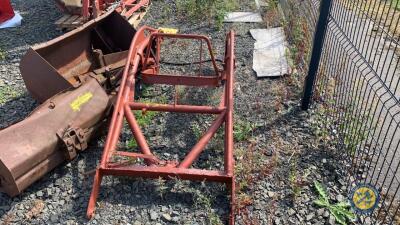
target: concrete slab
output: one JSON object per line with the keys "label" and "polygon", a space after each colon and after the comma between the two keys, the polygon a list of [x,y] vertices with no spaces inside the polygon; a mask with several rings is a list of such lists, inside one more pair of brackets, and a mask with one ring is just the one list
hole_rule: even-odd
{"label": "concrete slab", "polygon": [[261,14],[258,12],[229,12],[225,18],[224,22],[233,22],[250,23],[258,23],[263,22],[263,20]]}
{"label": "concrete slab", "polygon": [[289,73],[289,67],[288,62],[286,57],[287,45],[283,28],[279,26],[278,28],[264,29],[251,29],[250,32],[253,37],[256,41],[254,45],[253,60],[253,70],[257,73],[257,77],[274,77],[281,76],[285,75]]}
{"label": "concrete slab", "polygon": [[256,5],[258,10],[262,9],[260,8],[263,7],[268,7],[268,3],[264,0],[255,0]]}

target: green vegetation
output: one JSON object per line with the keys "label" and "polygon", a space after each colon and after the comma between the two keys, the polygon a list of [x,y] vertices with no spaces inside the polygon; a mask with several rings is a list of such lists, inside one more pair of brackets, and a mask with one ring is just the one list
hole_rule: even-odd
{"label": "green vegetation", "polygon": [[[374,129],[376,125],[373,124],[371,115],[368,115],[367,112],[363,112],[362,113],[363,109],[357,109],[361,106],[354,104],[352,104],[347,106],[342,119],[343,120],[340,124],[338,128],[338,132],[343,134],[343,141],[346,148],[349,153],[354,153],[357,149],[360,144],[367,140],[369,133],[369,131]],[[372,104],[364,107],[372,107],[373,103],[365,103],[368,104]]]}
{"label": "green vegetation", "polygon": [[130,149],[138,147],[138,145],[135,139],[133,138],[129,140],[126,146],[128,146],[126,147]]}
{"label": "green vegetation", "polygon": [[[298,71],[297,75],[305,76],[307,69],[308,65],[308,61],[310,57],[312,43],[312,36],[311,38],[312,31],[310,31],[306,16],[301,10],[300,3],[297,1],[292,0],[288,0],[285,15],[285,21],[283,21],[283,25],[285,32],[289,45],[289,52],[284,53],[289,56],[289,63],[292,68],[292,71]],[[277,8],[276,4],[271,4],[273,5]]]}
{"label": "green vegetation", "polygon": [[[153,111],[141,112],[143,111],[134,111],[134,114],[138,124],[141,127],[145,127],[151,123],[151,122],[157,114],[157,112]],[[136,141],[133,137],[132,139],[130,139],[126,145],[126,147],[132,149],[132,148],[136,148],[138,146]]]}
{"label": "green vegetation", "polygon": [[301,187],[299,184],[299,172],[297,167],[298,167],[297,163],[297,159],[292,161],[294,162],[292,164],[291,162],[291,167],[289,177],[290,185],[293,196],[293,198],[295,201],[297,197],[300,196],[302,188]]}
{"label": "green vegetation", "polygon": [[18,92],[13,89],[9,86],[2,86],[4,87],[0,87],[0,104],[4,104],[5,103],[11,99],[16,97],[18,96]]}
{"label": "green vegetation", "polygon": [[0,60],[4,60],[5,58],[5,53],[0,46]]}
{"label": "green vegetation", "polygon": [[342,225],[347,225],[347,222],[355,220],[356,218],[355,214],[350,211],[349,208],[350,206],[348,202],[341,202],[334,204],[330,204],[328,194],[324,187],[317,181],[315,181],[314,184],[316,190],[319,196],[319,198],[313,202],[315,203],[315,204],[321,207],[327,208],[330,212],[335,218],[338,223]]}
{"label": "green vegetation", "polygon": [[150,124],[151,122],[157,114],[157,112],[153,111],[148,111],[144,112],[140,111],[135,111],[134,114],[139,126],[142,127],[144,127]]}
{"label": "green vegetation", "polygon": [[[204,208],[207,210],[208,218],[208,224],[213,225],[223,225],[223,223],[219,217],[214,211],[212,208],[213,199],[209,196],[205,194],[204,194],[199,190],[191,190],[193,191],[195,200],[194,201],[196,207],[199,207]],[[203,185],[204,186],[205,186],[204,182]]]}
{"label": "green vegetation", "polygon": [[394,8],[397,10],[400,10],[400,0],[391,0],[391,5],[395,7]]}
{"label": "green vegetation", "polygon": [[305,66],[310,56],[311,48],[311,38],[309,35],[309,31],[306,19],[301,17],[294,18],[294,15],[288,22],[285,27],[287,32],[290,33],[289,38],[290,46],[290,50],[292,59],[296,65]]}
{"label": "green vegetation", "polygon": [[202,129],[198,123],[192,123],[191,126],[192,131],[198,141],[201,137],[202,137],[203,133]]}
{"label": "green vegetation", "polygon": [[224,18],[228,12],[234,10],[237,6],[236,0],[176,0],[176,4],[178,13],[187,17],[192,21],[197,21],[207,19],[211,24],[214,19],[214,21],[219,30],[222,28]]}
{"label": "green vegetation", "polygon": [[298,165],[298,155],[294,152],[290,161],[289,182],[290,187],[292,196],[292,200],[294,203],[298,200],[297,199],[301,194],[303,190],[303,187],[307,185],[307,179],[308,177],[311,173],[311,167],[304,170],[299,170]]}
{"label": "green vegetation", "polygon": [[178,178],[172,178],[174,185],[171,190],[171,192],[177,192],[181,193],[183,192],[188,193],[192,196],[193,200],[193,206],[196,208],[206,209],[205,210],[207,213],[207,220],[205,224],[212,225],[222,225],[223,223],[219,217],[219,216],[212,207],[216,200],[214,194],[215,189],[224,188],[221,186],[213,186],[211,189],[209,182],[207,185],[205,181],[201,182],[200,188],[195,188],[190,184],[191,182],[187,180],[182,180]]}
{"label": "green vegetation", "polygon": [[236,121],[234,125],[234,140],[238,142],[240,142],[248,140],[251,135],[253,130],[255,129],[254,125],[249,122],[240,120],[238,121]]}
{"label": "green vegetation", "polygon": [[360,120],[363,118],[354,115],[350,112],[349,115],[345,120],[344,122],[340,124],[339,128],[341,132],[344,132],[344,143],[348,152],[352,153],[356,152],[357,148],[361,143],[367,139],[368,131],[366,128],[367,123]]}
{"label": "green vegetation", "polygon": [[267,23],[267,27],[279,27],[281,26],[283,21],[282,18],[281,14],[278,0],[269,0],[267,6],[268,4],[265,14],[264,19],[265,17],[265,22]]}

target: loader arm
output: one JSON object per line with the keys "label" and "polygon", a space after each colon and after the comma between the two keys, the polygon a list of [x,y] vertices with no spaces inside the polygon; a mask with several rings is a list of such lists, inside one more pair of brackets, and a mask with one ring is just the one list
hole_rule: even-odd
{"label": "loader arm", "polygon": [[[162,178],[166,179],[175,178],[200,181],[220,182],[225,184],[230,192],[231,204],[231,212],[229,216],[229,224],[234,225],[234,209],[235,189],[233,147],[233,89],[235,60],[234,53],[234,34],[232,30],[227,36],[225,60],[222,69],[217,66],[209,38],[201,35],[177,34],[166,34],[149,27],[143,27],[138,30],[132,41],[122,79],[101,160],[95,174],[92,191],[88,204],[87,217],[92,218],[95,212],[96,203],[100,190],[101,183],[104,176],[125,176],[151,178]],[[209,128],[187,154],[182,161],[173,161],[161,160],[151,149],[135,117],[134,110],[143,111],[156,111],[180,113],[208,114],[214,117],[214,121]],[[182,85],[190,87],[196,86],[207,87],[221,87],[221,98],[219,106],[195,105],[180,105],[175,100],[175,104],[164,104],[135,102],[135,85],[138,79],[147,84]],[[193,75],[185,74],[181,75],[161,73],[161,52],[162,44],[165,39],[182,40],[191,40],[199,42],[203,46],[204,42],[210,56],[211,70],[210,74],[203,75],[201,70],[203,62],[203,47],[200,48],[199,74]],[[224,168],[220,170],[210,170],[193,168],[193,165],[217,131],[220,127],[224,127]],[[138,146],[138,152],[134,149],[120,149],[118,143],[125,119]],[[138,162],[137,159],[142,159],[144,163]]]}

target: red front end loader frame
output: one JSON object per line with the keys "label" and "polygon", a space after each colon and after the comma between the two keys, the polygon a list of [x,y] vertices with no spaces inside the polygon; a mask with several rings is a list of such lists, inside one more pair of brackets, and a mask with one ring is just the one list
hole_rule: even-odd
{"label": "red front end loader frame", "polygon": [[[167,34],[161,33],[157,30],[147,27],[141,27],[132,41],[119,92],[100,164],[96,170],[93,187],[88,206],[87,213],[88,219],[93,217],[101,183],[103,176],[126,176],[152,178],[175,178],[200,181],[224,182],[230,191],[231,203],[231,212],[229,218],[229,223],[234,224],[233,210],[235,195],[233,141],[233,93],[235,58],[234,53],[234,32],[232,31],[227,35],[226,50],[223,70],[219,69],[212,52],[210,40],[204,36],[197,35]],[[132,110],[149,111],[157,111],[183,113],[212,114],[216,115],[214,122],[181,162],[171,161],[162,161],[153,154],[140,128]],[[207,44],[215,74],[210,76],[199,75],[195,76],[160,74],[160,47],[163,39],[189,39],[201,41]],[[215,87],[224,86],[221,100],[218,107],[171,104],[160,104],[135,102],[135,83],[140,78],[145,84],[158,84],[206,87]],[[216,132],[223,124],[225,133],[224,138],[224,170],[207,170],[191,168],[193,162],[197,159]],[[141,152],[139,153],[124,151],[117,149],[117,144],[122,130],[124,118],[128,122],[129,126]],[[116,162],[112,160],[113,156],[122,156],[129,159]],[[139,165],[131,160],[141,158],[146,163]],[[203,62],[200,55],[200,64]]]}

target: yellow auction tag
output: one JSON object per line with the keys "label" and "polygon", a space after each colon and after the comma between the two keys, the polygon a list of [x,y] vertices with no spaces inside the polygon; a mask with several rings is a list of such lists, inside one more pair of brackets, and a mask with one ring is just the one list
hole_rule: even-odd
{"label": "yellow auction tag", "polygon": [[70,105],[70,106],[74,112],[76,111],[80,111],[81,106],[88,102],[93,96],[94,95],[90,92],[88,92],[82,95],[81,95],[74,100]]}
{"label": "yellow auction tag", "polygon": [[158,30],[162,33],[169,34],[177,34],[179,30],[178,29],[170,28],[164,28],[160,27]]}
{"label": "yellow auction tag", "polygon": [[351,192],[350,197],[350,202],[354,211],[360,214],[368,214],[372,212],[377,206],[379,201],[379,194],[375,187],[369,184],[359,184],[355,186]]}

